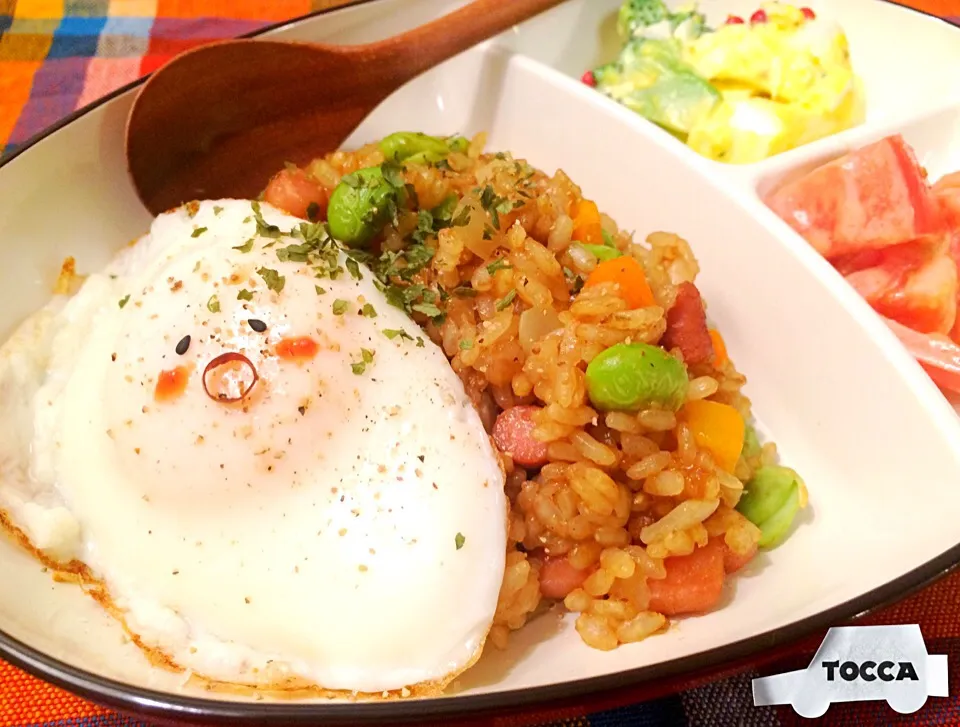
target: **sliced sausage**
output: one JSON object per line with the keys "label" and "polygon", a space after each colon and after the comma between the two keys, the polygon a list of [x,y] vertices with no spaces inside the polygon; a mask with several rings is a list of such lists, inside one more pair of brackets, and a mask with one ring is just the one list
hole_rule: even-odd
{"label": "sliced sausage", "polygon": [[596,568],[580,570],[573,567],[565,555],[553,558],[549,557],[545,558],[540,570],[540,587],[541,593],[544,597],[554,599],[563,599],[573,590],[580,587],[589,575],[593,572]]}
{"label": "sliced sausage", "polygon": [[301,169],[284,169],[271,178],[264,193],[264,201],[294,216],[315,221],[325,219],[329,195],[328,190],[312,179]]}
{"label": "sliced sausage", "polygon": [[512,407],[501,412],[493,426],[493,438],[500,451],[511,456],[515,462],[525,467],[541,466],[547,462],[548,444],[535,439],[532,432],[536,426],[533,417],[540,407],[525,405]]}
{"label": "sliced sausage", "polygon": [[661,340],[661,345],[667,349],[678,348],[682,353],[686,364],[693,364],[711,361],[714,356],[713,346],[707,325],[705,312],[699,291],[692,282],[683,282],[678,288],[676,301],[666,314],[666,330]]}

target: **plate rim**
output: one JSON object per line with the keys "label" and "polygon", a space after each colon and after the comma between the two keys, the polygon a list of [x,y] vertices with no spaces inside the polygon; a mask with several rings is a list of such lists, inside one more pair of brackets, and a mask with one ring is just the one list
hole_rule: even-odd
{"label": "plate rim", "polygon": [[[541,705],[591,695],[613,694],[626,689],[680,680],[684,675],[706,674],[754,657],[758,661],[780,649],[787,648],[819,632],[875,612],[907,598],[960,568],[960,542],[907,572],[863,594],[784,626],[688,656],[604,675],[528,688],[480,694],[383,702],[289,703],[255,703],[212,700],[143,688],[100,675],[69,664],[15,638],[0,629],[0,658],[41,680],[107,708],[144,717],[200,720],[206,723],[241,722],[248,724],[276,723],[315,724],[319,718],[326,724],[372,724],[388,720],[408,722],[509,710],[522,711]],[[0,169],[61,129],[103,105],[143,84],[151,73],[118,88],[67,115],[38,132],[0,160]],[[320,16],[375,3],[382,0],[355,0],[347,5],[318,10],[266,26],[237,37],[252,38]],[[890,0],[878,1],[939,21],[960,33],[960,27],[943,17]]]}

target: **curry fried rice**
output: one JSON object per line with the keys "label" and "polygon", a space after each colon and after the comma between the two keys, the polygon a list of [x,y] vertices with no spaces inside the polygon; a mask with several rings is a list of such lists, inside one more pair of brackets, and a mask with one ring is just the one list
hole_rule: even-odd
{"label": "curry fried rice", "polygon": [[721,334],[707,323],[704,304],[695,283],[699,268],[688,242],[669,232],[653,232],[641,244],[620,228],[560,170],[551,176],[506,153],[484,153],[485,134],[469,139],[400,132],[351,152],[337,151],[300,168],[290,165],[269,181],[263,199],[293,214],[326,223],[331,234],[372,269],[391,302],[405,309],[447,354],[502,456],[511,511],[505,574],[490,640],[499,647],[536,612],[557,601],[578,614],[575,627],[585,643],[601,650],[640,640],[665,628],[671,616],[708,611],[718,602],[725,580],[763,548],[777,545],[787,535],[796,512],[807,504],[806,486],[795,471],[778,465],[775,444],[760,445],[753,427],[750,400],[741,392],[746,380],[727,355]]}

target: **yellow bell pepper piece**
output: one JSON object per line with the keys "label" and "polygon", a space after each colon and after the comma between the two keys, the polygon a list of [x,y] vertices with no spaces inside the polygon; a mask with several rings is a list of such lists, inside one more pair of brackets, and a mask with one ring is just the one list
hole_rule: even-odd
{"label": "yellow bell pepper piece", "polygon": [[735,408],[725,404],[705,400],[689,401],[683,407],[682,418],[690,429],[698,446],[710,452],[719,466],[728,472],[733,472],[739,459],[744,444],[745,432],[745,423],[743,418]]}

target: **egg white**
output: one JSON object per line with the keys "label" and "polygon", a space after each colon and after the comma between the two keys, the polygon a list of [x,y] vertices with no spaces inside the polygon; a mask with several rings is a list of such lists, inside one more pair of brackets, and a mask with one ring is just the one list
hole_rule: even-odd
{"label": "egg white", "polygon": [[[259,236],[250,201],[220,199],[157,217],[148,235],[122,252],[103,272],[87,277],[76,296],[56,299],[22,326],[0,353],[0,506],[41,552],[58,562],[78,560],[104,581],[128,628],[149,648],[159,650],[179,666],[214,680],[251,685],[316,685],[325,689],[371,692],[445,682],[475,662],[491,624],[504,571],[507,510],[499,461],[476,412],[443,354],[405,313],[389,304],[364,265],[331,281],[303,262],[280,261],[277,251],[303,240]],[[207,362],[227,350],[245,353],[261,377],[242,404],[226,404],[207,397],[200,381]],[[157,402],[154,393],[159,372],[181,366],[190,369],[186,390],[171,401]],[[320,345],[316,357],[298,362],[279,359],[274,346],[287,336],[309,336]],[[263,218],[286,233],[302,222],[263,204]],[[374,355],[361,374],[353,371],[363,349]],[[284,278],[281,291],[266,284],[271,270]],[[187,334],[192,340],[183,356],[174,349]],[[335,300],[347,301],[344,314],[333,314]],[[248,320],[263,320],[267,331],[256,332]],[[383,331],[404,331],[391,339]]]}

